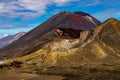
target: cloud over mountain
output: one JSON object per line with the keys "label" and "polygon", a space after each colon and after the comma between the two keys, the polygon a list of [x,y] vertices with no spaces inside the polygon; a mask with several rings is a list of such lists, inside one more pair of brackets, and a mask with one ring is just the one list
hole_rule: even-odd
{"label": "cloud over mountain", "polygon": [[25,18],[34,17],[32,18],[40,16],[41,15],[46,12],[47,6],[55,4],[57,6],[62,6],[66,4],[68,4],[72,2],[76,2],[78,0],[4,0],[0,1],[0,15],[6,17],[13,18],[20,17]]}

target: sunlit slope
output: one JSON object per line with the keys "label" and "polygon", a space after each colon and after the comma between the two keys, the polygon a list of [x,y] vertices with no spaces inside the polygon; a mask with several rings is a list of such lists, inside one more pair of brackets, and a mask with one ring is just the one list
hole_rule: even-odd
{"label": "sunlit slope", "polygon": [[[7,59],[13,57],[17,57],[27,55],[40,49],[43,49],[44,45],[46,46],[48,42],[48,45],[52,40],[53,44],[56,40],[56,38],[58,42],[63,39],[66,39],[66,37],[70,39],[75,39],[80,37],[80,33],[81,31],[85,31],[87,30],[88,32],[92,30],[98,26],[98,25],[102,23],[101,22],[93,17],[87,13],[81,12],[74,12],[76,13],[70,12],[61,12],[57,14],[52,17],[43,23],[32,30],[30,31],[22,37],[9,45],[0,50],[0,57],[1,61],[3,59]],[[62,31],[62,36],[61,34]],[[56,34],[57,32],[57,36]]]}
{"label": "sunlit slope", "polygon": [[[95,34],[96,32],[96,36],[94,40],[85,46],[83,47],[79,47],[75,48],[65,51],[61,52],[57,51],[52,51],[44,49],[37,50],[37,51],[25,56],[16,58],[15,59],[7,60],[7,62],[11,62],[9,61],[14,60],[25,62],[23,63],[27,64],[31,63],[30,64],[34,63],[40,66],[46,66],[44,67],[51,66],[78,66],[85,63],[86,62],[98,62],[96,61],[104,62],[102,61],[108,62],[112,60],[119,60],[120,58],[120,27],[120,22],[112,18],[106,21],[95,29],[94,32]],[[90,37],[88,40],[89,43],[90,39]]]}

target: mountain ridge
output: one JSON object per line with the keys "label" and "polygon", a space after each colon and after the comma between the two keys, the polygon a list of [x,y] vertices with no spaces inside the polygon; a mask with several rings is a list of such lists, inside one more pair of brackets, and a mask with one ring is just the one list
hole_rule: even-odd
{"label": "mountain ridge", "polygon": [[[86,29],[87,30],[91,30],[96,27],[97,24],[98,26],[101,22],[85,13],[83,14],[85,15],[79,15],[75,13],[67,12],[61,12],[52,17],[48,20],[34,29],[29,32],[18,40],[17,40],[10,45],[5,48],[4,47],[1,51],[0,49],[0,53],[4,53],[4,55],[8,55],[7,54],[9,50],[9,54],[15,55],[16,53],[18,54],[22,54],[24,51],[26,55],[27,54],[30,52],[26,52],[27,50],[27,48],[34,46],[35,50],[41,48],[43,45],[44,44],[55,39],[56,37],[55,38],[56,31],[58,36],[59,35],[60,35],[63,36],[61,38],[69,37],[72,38],[78,38],[79,36],[79,30],[82,31]],[[46,35],[48,32],[51,33],[47,35],[53,35],[53,38],[49,39],[44,41],[43,35]],[[92,21],[91,23],[91,20],[87,17],[85,16],[89,16],[91,19],[96,20],[96,26]],[[38,43],[34,43],[37,42],[38,40],[39,42]],[[55,29],[59,29],[57,31]],[[40,42],[39,39],[40,40],[42,41]],[[75,30],[77,29],[78,31]],[[61,32],[58,32],[60,31],[61,31]],[[62,32],[62,35],[61,34],[61,33]],[[84,24],[85,23],[87,24]],[[83,26],[84,25],[86,26]],[[52,31],[53,30],[53,33]],[[55,30],[55,33],[54,31]],[[52,32],[49,32],[50,31]]]}
{"label": "mountain ridge", "polygon": [[[72,63],[69,63],[68,65],[68,61],[75,62],[77,60],[79,61],[75,63],[77,63],[76,66],[78,66],[78,62],[80,66],[80,62],[89,61],[87,62],[96,61],[94,62],[98,61],[103,62],[101,61],[108,62],[112,60],[114,61],[115,60],[119,60],[120,56],[120,51],[116,50],[116,48],[120,49],[120,46],[119,45],[120,41],[119,40],[117,40],[118,42],[117,44],[115,44],[117,42],[111,43],[112,42],[112,38],[108,38],[107,40],[103,40],[105,38],[106,39],[106,37],[103,36],[105,36],[109,36],[107,35],[108,34],[104,35],[100,35],[107,31],[102,30],[107,28],[109,32],[110,27],[111,28],[113,29],[111,30],[117,30],[113,28],[117,25],[115,25],[113,24],[112,26],[108,26],[108,24],[112,24],[115,21],[115,22],[119,22],[119,21],[109,18],[111,19],[109,19],[102,24],[97,27],[94,29],[94,33],[97,33],[94,36],[94,38],[88,39],[88,41],[92,39],[93,39],[90,43],[83,47],[79,47],[67,50],[68,51],[51,51],[48,49],[40,49],[36,51],[22,57],[13,59],[14,60],[18,60],[18,61],[20,60],[24,62],[31,60],[31,61],[35,62],[39,65],[44,65],[44,66],[48,65],[50,66],[54,64],[54,66],[57,65],[62,65],[62,62],[58,62],[62,60],[63,61],[65,65],[63,66],[72,66]],[[48,60],[43,63],[37,63],[38,61],[38,57],[42,62],[42,59]],[[117,34],[117,39],[118,39],[120,38],[120,35],[116,32],[115,32],[114,36]],[[110,39],[109,43],[105,43],[109,41],[108,40],[108,39]],[[45,58],[39,56],[42,56],[43,54]],[[110,32],[110,33],[114,33],[114,32]],[[119,47],[115,46],[118,45],[118,46]],[[76,56],[76,57],[74,56],[75,54]],[[70,56],[72,57],[67,57]],[[102,38],[100,37],[104,37]],[[112,43],[112,47],[111,45]],[[102,31],[104,32],[101,32]]]}
{"label": "mountain ridge", "polygon": [[[120,44],[120,21],[117,20],[113,18],[109,18],[109,19],[102,23],[99,23],[96,27],[93,22],[98,22],[87,17],[87,23],[93,24],[94,26],[90,27],[91,28],[85,27],[84,29],[79,26],[79,27],[76,26],[80,25],[85,22],[86,22],[86,18],[85,14],[81,13],[76,13],[82,15],[82,18],[80,23],[79,21],[79,17],[76,17],[76,14],[72,13],[66,12],[68,13],[60,13],[54,16],[50,19],[36,28],[32,30],[18,40],[14,42],[10,45],[2,50],[0,50],[0,59],[5,61],[1,62],[5,64],[1,65],[0,64],[0,68],[3,68],[3,70],[11,69],[14,68],[14,70],[19,71],[25,73],[39,74],[46,75],[60,75],[68,77],[64,80],[115,80],[119,80],[120,78]],[[72,27],[76,27],[78,28],[71,28],[71,25],[72,24],[76,24]],[[69,27],[67,21],[72,23],[70,24]],[[6,54],[9,52],[11,54]],[[58,26],[62,26],[62,27],[58,27]],[[63,28],[64,24],[65,28]]]}
{"label": "mountain ridge", "polygon": [[18,39],[24,35],[25,35],[26,32],[20,32],[14,35],[9,35],[0,39],[0,43],[1,47],[0,48],[2,48],[8,45]]}

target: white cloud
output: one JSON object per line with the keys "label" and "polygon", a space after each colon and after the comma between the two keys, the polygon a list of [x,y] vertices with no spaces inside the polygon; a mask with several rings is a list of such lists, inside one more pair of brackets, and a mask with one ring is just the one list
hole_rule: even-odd
{"label": "white cloud", "polygon": [[80,0],[79,5],[79,6],[84,7],[88,7],[95,6],[99,4],[100,5],[101,4],[105,4],[101,1],[103,0],[83,0],[85,1]]}
{"label": "white cloud", "polygon": [[62,6],[70,3],[70,2],[74,2],[79,0],[54,0],[54,4],[55,2],[58,6]]}
{"label": "white cloud", "polygon": [[78,0],[10,0],[12,1],[8,0],[2,0],[4,1],[0,1],[0,16],[2,16],[10,18],[22,17],[23,18],[34,18],[40,16],[45,13],[48,5],[53,5],[53,4],[57,6],[61,6],[71,3],[69,2],[74,2]]}
{"label": "white cloud", "polygon": [[86,6],[92,6],[96,5],[100,3],[100,0],[92,0],[89,2],[88,3]]}
{"label": "white cloud", "polygon": [[[18,28],[22,26],[22,24],[20,25],[16,23],[6,22],[0,22],[0,25],[2,25],[0,28],[1,29],[9,29],[14,28]],[[3,27],[3,25],[4,25],[4,26]]]}

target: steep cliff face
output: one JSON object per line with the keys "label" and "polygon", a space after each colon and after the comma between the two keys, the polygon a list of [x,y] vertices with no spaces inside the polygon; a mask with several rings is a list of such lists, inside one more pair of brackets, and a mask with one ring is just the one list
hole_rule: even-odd
{"label": "steep cliff face", "polygon": [[8,57],[3,57],[5,58],[21,56],[28,54],[29,54],[35,51],[44,48],[42,49],[47,49],[57,51],[63,51],[68,50],[77,46],[83,46],[86,41],[89,37],[89,35],[91,35],[93,31],[92,31],[96,26],[100,24],[100,22],[99,21],[88,14],[83,12],[79,12],[79,14],[75,13],[67,12],[60,12],[51,18],[47,21],[37,27],[29,32],[21,38],[17,40],[8,46],[0,50],[0,54],[2,54]]}

